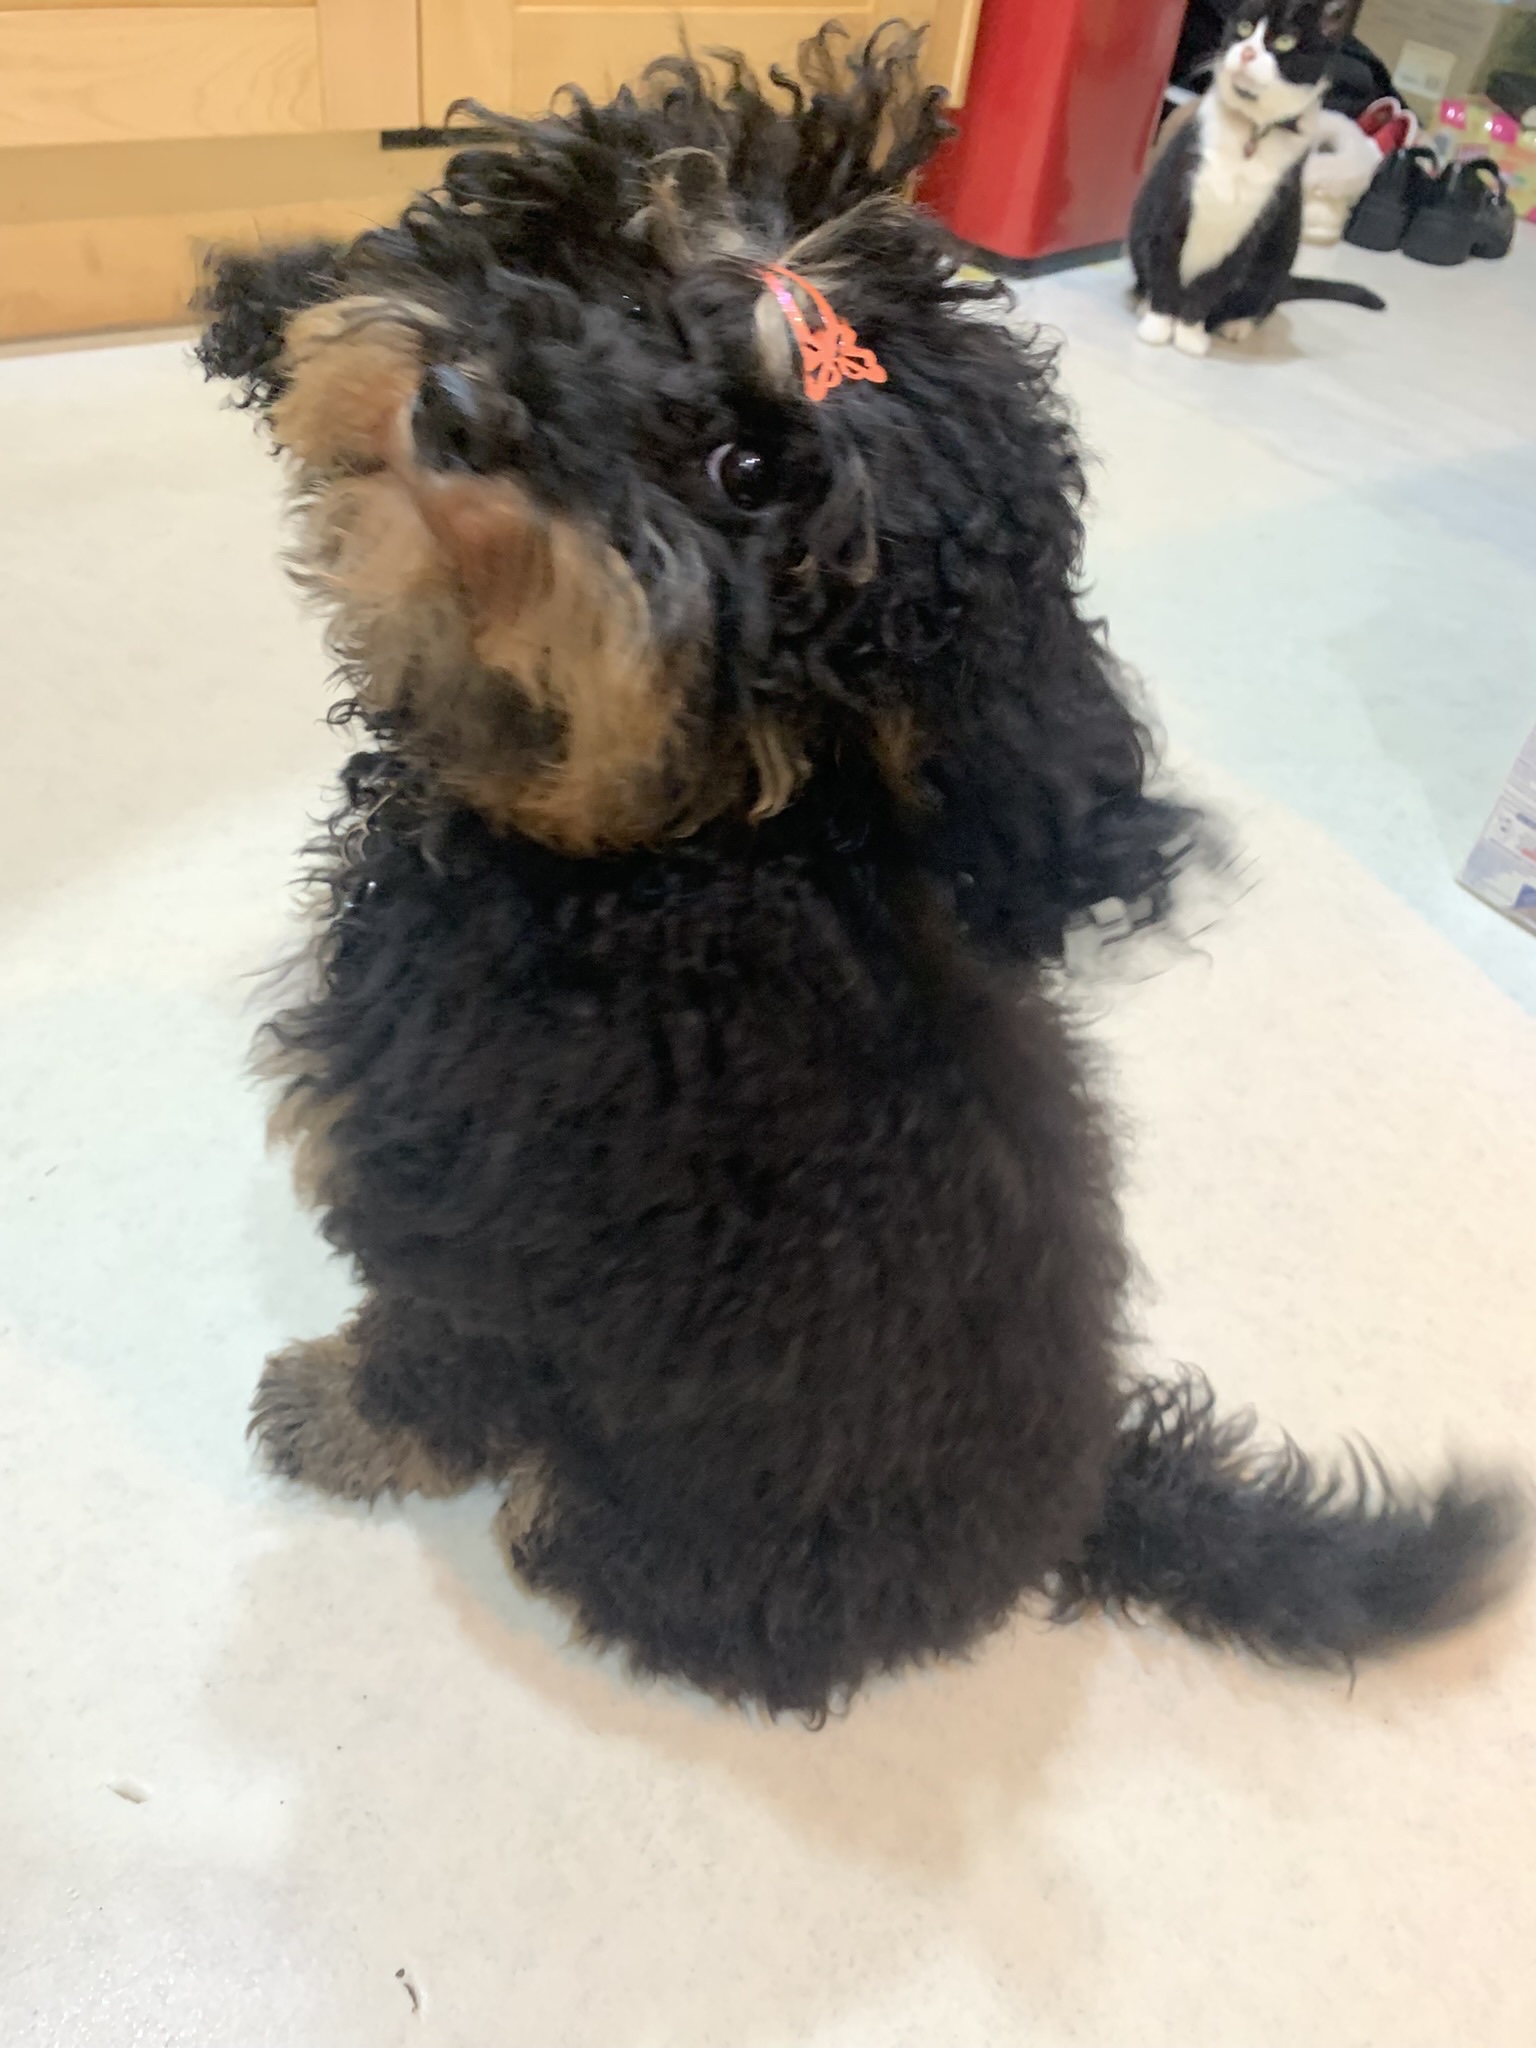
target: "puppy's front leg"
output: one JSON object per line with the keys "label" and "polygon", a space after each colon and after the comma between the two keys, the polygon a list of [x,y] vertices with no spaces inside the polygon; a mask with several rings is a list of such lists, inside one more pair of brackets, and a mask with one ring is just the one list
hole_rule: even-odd
{"label": "puppy's front leg", "polygon": [[356,1405],[363,1357],[354,1326],[346,1326],[333,1336],[295,1344],[269,1357],[257,1389],[248,1429],[270,1470],[340,1498],[371,1501],[383,1493],[445,1496],[463,1490],[476,1476],[452,1470],[412,1431],[400,1426],[379,1426],[365,1417]]}

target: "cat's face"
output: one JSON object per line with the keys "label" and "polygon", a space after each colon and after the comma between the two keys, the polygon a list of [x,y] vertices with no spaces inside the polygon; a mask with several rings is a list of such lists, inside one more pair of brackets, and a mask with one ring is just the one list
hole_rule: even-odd
{"label": "cat's face", "polygon": [[1241,8],[1229,19],[1227,38],[1216,65],[1216,90],[1224,102],[1260,125],[1290,119],[1314,103],[1325,89],[1331,60],[1336,55],[1344,11],[1331,0],[1265,0],[1263,7]]}

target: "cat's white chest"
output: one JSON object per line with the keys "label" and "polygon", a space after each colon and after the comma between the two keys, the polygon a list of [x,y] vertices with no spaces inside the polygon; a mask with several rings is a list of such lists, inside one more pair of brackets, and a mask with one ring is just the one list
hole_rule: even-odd
{"label": "cat's white chest", "polygon": [[1190,191],[1190,222],[1179,260],[1180,279],[1185,285],[1215,268],[1233,252],[1253,228],[1297,154],[1303,153],[1306,143],[1278,134],[1266,138],[1250,156],[1228,132],[1206,130],[1201,158]]}

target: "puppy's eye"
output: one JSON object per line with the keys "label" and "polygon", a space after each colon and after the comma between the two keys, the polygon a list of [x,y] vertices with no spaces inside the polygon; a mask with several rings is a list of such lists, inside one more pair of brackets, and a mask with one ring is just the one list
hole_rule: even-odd
{"label": "puppy's eye", "polygon": [[1294,34],[1284,33],[1275,38],[1271,46],[1276,52],[1283,54],[1288,53],[1296,48],[1298,39]]}
{"label": "puppy's eye", "polygon": [[760,451],[735,443],[726,443],[716,448],[707,459],[706,469],[709,479],[719,493],[738,509],[757,510],[769,500],[772,488],[771,464]]}

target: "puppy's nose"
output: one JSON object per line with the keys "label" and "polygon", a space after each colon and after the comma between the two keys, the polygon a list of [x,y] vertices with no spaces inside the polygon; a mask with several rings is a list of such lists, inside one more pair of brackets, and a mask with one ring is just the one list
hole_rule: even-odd
{"label": "puppy's nose", "polygon": [[424,466],[440,470],[482,472],[492,467],[492,435],[484,396],[471,376],[450,364],[428,368],[422,377],[412,411],[411,424],[415,456]]}

